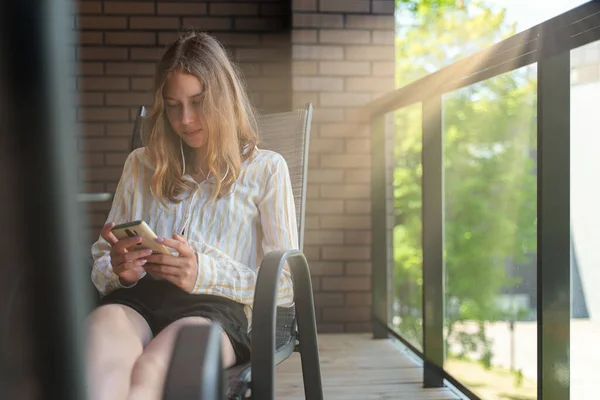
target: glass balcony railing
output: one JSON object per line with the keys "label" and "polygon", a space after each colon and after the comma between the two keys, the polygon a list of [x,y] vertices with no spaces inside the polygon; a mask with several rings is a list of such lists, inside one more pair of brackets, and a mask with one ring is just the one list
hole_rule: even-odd
{"label": "glass balcony railing", "polygon": [[[595,399],[593,372],[600,359],[595,340],[600,337],[600,296],[594,289],[600,282],[598,270],[600,234],[600,191],[594,189],[600,167],[597,155],[600,94],[600,2],[591,1],[432,72],[423,67],[421,76],[407,76],[401,88],[372,103],[372,166],[374,329],[375,337],[395,336],[423,360],[425,387],[454,386],[470,399]],[[422,57],[425,63],[440,52]],[[410,66],[414,72],[427,64]]]}

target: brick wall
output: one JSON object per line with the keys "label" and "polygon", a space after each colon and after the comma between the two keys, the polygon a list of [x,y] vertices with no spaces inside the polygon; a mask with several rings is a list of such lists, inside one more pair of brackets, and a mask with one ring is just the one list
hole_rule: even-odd
{"label": "brick wall", "polygon": [[394,89],[394,0],[293,0],[292,55],[293,106],[300,106],[307,101],[313,102],[315,109],[311,140],[311,151],[309,163],[306,244],[305,250],[311,263],[319,328],[321,332],[371,331],[371,279],[370,246],[371,242],[370,189],[370,121],[361,106],[380,95]]}
{"label": "brick wall", "polygon": [[[320,332],[369,331],[371,310],[370,217],[370,147],[368,116],[361,107],[376,97],[394,89],[393,0],[303,0],[139,1],[79,1],[73,27],[79,33],[79,43],[75,50],[78,69],[73,85],[79,95],[78,120],[80,124],[81,180],[86,191],[114,191],[129,149],[130,136],[137,106],[150,103],[150,89],[156,61],[180,28],[192,27],[209,31],[222,41],[244,72],[252,98],[262,113],[301,107],[309,100],[315,106],[309,164],[306,239],[305,249],[312,269],[318,324]],[[90,243],[95,239],[110,207],[108,203],[89,204],[87,229]]]}
{"label": "brick wall", "polygon": [[[79,96],[77,115],[80,126],[81,178],[83,189],[90,192],[114,191],[125,159],[128,153],[135,114],[139,105],[149,106],[151,102],[151,89],[156,62],[181,29],[193,28],[211,32],[223,43],[242,69],[254,103],[261,113],[288,110],[291,106],[290,26],[291,10],[290,0],[154,1],[150,0],[130,1],[77,1],[73,24],[80,41],[74,50],[77,64],[77,75],[72,83]],[[110,207],[108,203],[89,204],[87,231],[90,243],[96,239]]]}

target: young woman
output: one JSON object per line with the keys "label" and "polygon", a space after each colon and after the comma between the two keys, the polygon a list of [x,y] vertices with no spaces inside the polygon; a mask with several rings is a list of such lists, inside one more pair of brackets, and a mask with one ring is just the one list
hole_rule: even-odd
{"label": "young woman", "polygon": [[[295,208],[288,169],[283,157],[274,152],[259,149],[255,115],[239,76],[221,45],[208,34],[187,33],[169,47],[158,65],[153,106],[148,118],[150,126],[144,147],[133,151],[127,158],[107,222],[92,249],[94,261],[92,280],[102,297],[100,306],[91,313],[88,323],[88,378],[91,396],[95,399],[160,399],[177,330],[184,324],[207,324],[217,320],[222,327],[223,359],[226,367],[247,361],[250,356],[249,328],[257,270],[264,255],[272,250],[298,248]],[[115,224],[143,219],[159,237],[157,241],[172,249],[173,255],[156,255],[131,247],[140,242],[139,236],[118,241],[111,231]],[[290,306],[294,298],[290,272],[286,269],[281,279],[278,306]]]}

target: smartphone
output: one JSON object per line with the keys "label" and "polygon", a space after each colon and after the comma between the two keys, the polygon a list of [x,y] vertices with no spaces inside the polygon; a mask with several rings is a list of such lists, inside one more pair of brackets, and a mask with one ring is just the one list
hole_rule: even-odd
{"label": "smartphone", "polygon": [[112,230],[112,232],[120,241],[129,237],[139,236],[142,238],[142,242],[136,246],[136,250],[147,249],[151,249],[154,254],[160,253],[168,255],[172,255],[166,246],[156,242],[157,235],[152,230],[143,220],[134,221],[117,225]]}

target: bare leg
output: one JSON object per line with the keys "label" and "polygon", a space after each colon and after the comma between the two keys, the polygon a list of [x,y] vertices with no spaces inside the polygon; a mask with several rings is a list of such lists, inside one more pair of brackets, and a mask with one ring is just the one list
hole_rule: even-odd
{"label": "bare leg", "polygon": [[[210,320],[200,317],[187,317],[179,320],[173,323],[160,332],[155,339],[150,342],[136,362],[132,373],[131,388],[129,400],[158,400],[162,398],[162,394],[169,362],[174,346],[177,333],[181,326],[193,324],[209,324]],[[232,344],[226,334],[222,332],[222,351],[224,367],[226,368],[232,366],[235,362],[235,355]]]}
{"label": "bare leg", "polygon": [[144,346],[152,339],[152,333],[145,319],[138,313],[129,307],[118,304],[109,304],[96,309],[89,315],[87,323],[87,361],[87,375],[90,399],[95,400],[123,400],[127,398],[130,389],[131,373],[134,363],[143,351]]}

